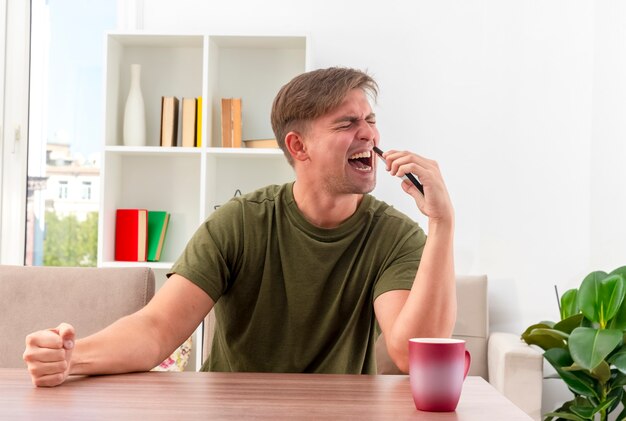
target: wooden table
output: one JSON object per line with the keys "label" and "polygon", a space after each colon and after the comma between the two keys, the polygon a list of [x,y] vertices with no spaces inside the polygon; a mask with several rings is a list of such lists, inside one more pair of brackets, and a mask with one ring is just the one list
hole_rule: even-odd
{"label": "wooden table", "polygon": [[18,369],[0,369],[0,419],[67,420],[135,420],[254,419],[369,420],[432,420],[481,421],[496,420],[501,421],[530,420],[530,418],[480,377],[467,377],[456,413],[432,413],[416,411],[412,400],[408,376],[394,376],[240,373],[170,373],[156,372],[94,377],[72,377],[64,385],[53,388],[35,388],[27,371]]}

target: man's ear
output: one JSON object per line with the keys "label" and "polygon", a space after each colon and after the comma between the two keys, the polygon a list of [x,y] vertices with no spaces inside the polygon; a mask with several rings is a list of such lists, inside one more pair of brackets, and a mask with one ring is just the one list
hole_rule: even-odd
{"label": "man's ear", "polygon": [[295,131],[290,131],[285,137],[285,144],[289,152],[294,160],[300,161],[304,161],[308,159],[308,155],[306,145],[304,141],[303,137],[300,133]]}

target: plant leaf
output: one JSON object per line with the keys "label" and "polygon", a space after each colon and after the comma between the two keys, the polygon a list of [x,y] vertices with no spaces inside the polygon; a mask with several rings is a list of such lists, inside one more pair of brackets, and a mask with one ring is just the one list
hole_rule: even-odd
{"label": "plant leaf", "polygon": [[580,371],[584,369],[578,365],[578,364],[574,362],[572,365],[567,367],[563,367],[564,370],[567,371]]}
{"label": "plant leaf", "polygon": [[585,317],[584,316],[581,322],[581,327],[589,327],[598,328],[599,326],[599,324],[591,321]]}
{"label": "plant leaf", "polygon": [[575,414],[585,419],[590,419],[593,417],[595,406],[587,399],[583,397],[579,396],[574,399],[572,404],[566,409],[568,409]]}
{"label": "plant leaf", "polygon": [[572,358],[566,349],[558,348],[553,348],[548,350],[544,353],[544,357],[556,370],[563,380],[574,393],[585,396],[598,398],[594,385],[595,381],[593,379],[581,372],[569,372],[563,369],[563,367],[571,366],[573,362]]}
{"label": "plant leaf", "polygon": [[568,347],[572,358],[575,362],[583,368],[591,371],[617,347],[621,345],[622,341],[622,332],[615,329],[607,329],[601,330],[583,327],[578,327],[570,334]]}
{"label": "plant leaf", "polygon": [[556,348],[565,348],[567,343],[562,339],[558,339],[551,335],[544,333],[531,333],[527,335],[522,337],[527,344],[532,345],[536,345],[540,347],[545,351],[549,349]]}
{"label": "plant leaf", "polygon": [[615,421],[621,421],[625,419],[626,419],[626,393],[624,394],[623,394],[621,399],[622,403],[624,406],[624,408],[617,417]]}
{"label": "plant leaf", "polygon": [[623,276],[615,273],[614,275],[608,275],[601,283],[601,303],[603,320],[606,322],[610,321],[616,314],[624,299],[625,288]]}
{"label": "plant leaf", "polygon": [[577,301],[577,289],[569,289],[562,295],[560,300],[561,316],[561,320],[566,319],[580,312]]}
{"label": "plant leaf", "polygon": [[569,334],[561,331],[559,330],[544,328],[538,328],[533,330],[530,334],[530,336],[541,335],[547,335],[561,341],[565,341],[569,338]]}
{"label": "plant leaf", "polygon": [[577,327],[581,326],[581,323],[585,316],[581,313],[579,313],[562,320],[554,325],[553,329],[569,334]]}
{"label": "plant leaf", "polygon": [[615,401],[616,399],[614,396],[613,398],[609,399],[606,400],[599,405],[600,406],[595,407],[594,412],[593,410],[592,416],[599,412],[604,410],[611,406]]}
{"label": "plant leaf", "polygon": [[551,416],[552,417],[559,417],[566,420],[577,421],[585,421],[584,419],[574,414],[561,412],[551,412],[545,414],[545,417]]}
{"label": "plant leaf", "polygon": [[574,405],[570,407],[570,409],[575,415],[577,415],[583,419],[586,420],[592,419],[594,412],[594,408],[592,407],[581,407]]}
{"label": "plant leaf", "polygon": [[624,386],[626,386],[626,375],[618,371],[615,377],[611,383],[610,381],[610,388],[613,389],[619,389],[623,390]]}
{"label": "plant leaf", "polygon": [[624,299],[621,305],[618,309],[614,318],[612,318],[606,328],[622,330],[626,330],[626,299]]}
{"label": "plant leaf", "polygon": [[609,358],[608,362],[615,366],[619,371],[625,374],[626,374],[626,351],[621,351],[611,356],[613,357]]}
{"label": "plant leaf", "polygon": [[615,269],[609,273],[609,275],[613,275],[617,274],[622,275],[622,277],[626,278],[626,266],[622,266],[620,267]]}
{"label": "plant leaf", "polygon": [[552,348],[564,348],[566,345],[564,338],[556,337],[554,335],[546,333],[547,330],[552,330],[551,328],[554,324],[550,325],[544,322],[532,325],[527,328],[521,337],[528,345],[536,345],[545,350]]}
{"label": "plant leaf", "polygon": [[609,364],[603,360],[590,372],[591,376],[599,380],[601,384],[606,384],[610,380],[611,376],[611,370]]}
{"label": "plant leaf", "polygon": [[[555,413],[571,413],[570,408],[571,406],[576,404],[577,400],[582,399],[587,399],[578,395],[575,399],[568,401],[564,402],[561,406],[551,412],[554,414]],[[543,421],[550,421],[554,419],[554,416],[549,416],[548,418],[547,414]],[[563,419],[556,417],[557,421]]]}
{"label": "plant leaf", "polygon": [[624,391],[623,387],[611,390],[606,397],[614,400],[611,406],[607,409],[607,413],[612,413],[620,403],[622,399]]}
{"label": "plant leaf", "polygon": [[606,278],[607,274],[602,271],[595,271],[587,275],[582,282],[577,294],[577,300],[578,306],[587,319],[593,322],[600,322],[601,283],[602,279]]}
{"label": "plant leaf", "polygon": [[[612,328],[623,330],[626,330],[626,299],[624,299],[615,316],[610,322],[607,327]],[[611,272],[610,275],[621,275],[626,285],[626,265],[616,269]]]}
{"label": "plant leaf", "polygon": [[535,329],[540,328],[552,328],[555,324],[552,322],[543,321],[529,326],[526,329],[522,334],[522,337],[527,334],[530,334],[531,331]]}

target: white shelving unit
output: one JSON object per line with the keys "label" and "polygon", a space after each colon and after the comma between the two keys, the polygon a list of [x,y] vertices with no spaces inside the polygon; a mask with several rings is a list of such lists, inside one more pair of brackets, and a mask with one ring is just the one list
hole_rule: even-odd
{"label": "white shelving unit", "polygon": [[[101,175],[101,197],[98,248],[98,266],[110,267],[141,265],[153,267],[159,277],[157,288],[164,281],[164,275],[178,257],[196,229],[216,207],[231,198],[237,189],[245,193],[268,184],[286,182],[293,179],[293,171],[279,149],[220,148],[220,106],[222,97],[242,97],[243,139],[274,138],[270,123],[271,104],[280,87],[293,77],[307,69],[306,36],[242,36],[109,33],[107,37],[105,83],[105,127]],[[117,208],[146,208],[150,210],[165,210],[172,213],[161,262],[118,262],[114,260],[115,214]],[[161,96],[202,97],[202,148],[159,147]],[[146,109],[147,147],[127,147],[122,145],[122,131],[124,106],[130,83],[130,64],[141,64],[141,87]],[[196,352],[195,369],[200,365],[200,352]],[[196,335],[196,344],[200,344],[200,335]]]}

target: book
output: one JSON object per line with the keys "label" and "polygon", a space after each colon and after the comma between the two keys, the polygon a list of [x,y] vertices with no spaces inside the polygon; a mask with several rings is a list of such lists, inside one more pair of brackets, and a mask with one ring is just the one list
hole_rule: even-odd
{"label": "book", "polygon": [[145,209],[117,209],[116,213],[115,232],[115,260],[120,261],[146,261],[147,255],[148,221],[148,211]]}
{"label": "book", "polygon": [[242,146],[242,103],[241,98],[233,98],[231,101],[231,108],[232,130],[232,147],[239,148]]}
{"label": "book", "polygon": [[197,98],[197,113],[196,124],[197,129],[196,142],[196,146],[201,148],[202,144],[202,98],[201,96]]}
{"label": "book", "polygon": [[221,131],[222,147],[232,147],[232,129],[231,108],[231,104],[232,102],[231,98],[221,98]]}
{"label": "book", "polygon": [[179,101],[177,97],[163,96],[161,103],[161,126],[160,145],[166,147],[177,146],[178,124],[178,115]]}
{"label": "book", "polygon": [[196,98],[182,98],[181,115],[181,139],[180,146],[185,147],[195,147],[196,143],[196,134],[197,102]]}
{"label": "book", "polygon": [[249,148],[278,148],[278,144],[276,140],[272,138],[270,139],[252,139],[244,140],[243,143],[244,147]]}
{"label": "book", "polygon": [[165,211],[148,211],[148,233],[147,260],[150,261],[157,262],[160,260],[166,235],[170,217],[169,213]]}
{"label": "book", "polygon": [[221,98],[221,123],[222,147],[242,147],[242,103],[241,98]]}

